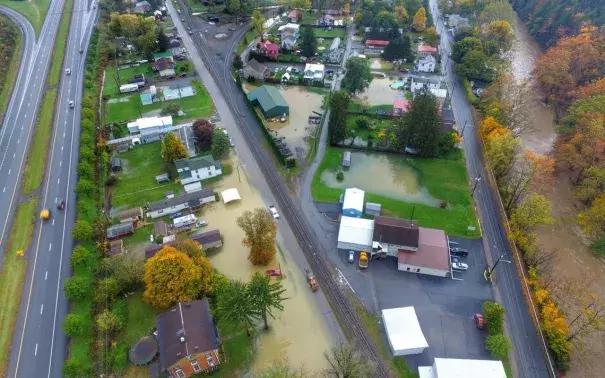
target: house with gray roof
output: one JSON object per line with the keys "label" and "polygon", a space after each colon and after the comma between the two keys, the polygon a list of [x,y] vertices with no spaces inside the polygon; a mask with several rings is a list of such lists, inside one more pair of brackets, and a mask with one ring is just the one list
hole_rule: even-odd
{"label": "house with gray roof", "polygon": [[121,238],[130,235],[134,233],[134,226],[132,221],[128,221],[130,222],[121,223],[111,226],[106,230],[106,235],[108,240],[112,240]]}
{"label": "house with gray roof", "polygon": [[255,59],[251,59],[248,63],[243,69],[244,78],[249,79],[247,78],[252,77],[257,80],[264,80],[270,76],[270,70],[264,65],[260,63]]}
{"label": "house with gray roof", "polygon": [[175,160],[174,163],[178,173],[180,182],[184,185],[195,182],[197,182],[222,175],[222,169],[220,163],[214,160],[213,155],[206,155],[195,157]]}
{"label": "house with gray roof", "polygon": [[214,191],[211,189],[203,189],[203,190],[185,194],[175,197],[166,199],[152,203],[147,206],[147,211],[146,216],[156,219],[168,215],[184,210],[199,207],[204,204],[216,201]]}

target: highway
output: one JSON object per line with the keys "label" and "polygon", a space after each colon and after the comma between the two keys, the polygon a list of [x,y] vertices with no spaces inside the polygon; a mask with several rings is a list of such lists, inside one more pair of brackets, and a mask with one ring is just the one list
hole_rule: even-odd
{"label": "highway", "polygon": [[507,240],[504,226],[499,215],[500,203],[497,195],[490,185],[484,165],[480,143],[476,135],[471,109],[462,82],[453,72],[454,64],[448,57],[453,39],[445,28],[435,0],[430,0],[430,7],[437,30],[441,37],[440,51],[444,62],[442,71],[444,72],[449,85],[457,127],[462,128],[466,123],[466,130],[463,136],[463,142],[466,153],[468,171],[472,181],[480,177],[474,194],[482,225],[484,242],[487,253],[491,254],[491,261],[496,261],[501,255],[503,260],[514,262],[510,264],[500,263],[495,270],[496,282],[496,295],[506,309],[505,318],[513,347],[515,368],[519,377],[554,377],[553,365],[543,352],[545,339],[539,335],[532,319],[536,314],[526,303],[526,286],[520,279],[515,263],[519,265],[519,256],[511,251]]}
{"label": "highway", "polygon": [[[63,282],[70,274],[69,259],[73,242],[71,235],[76,213],[74,189],[77,177],[76,170],[78,158],[80,112],[86,52],[96,16],[96,7],[92,10],[87,2],[75,1],[64,59],[51,141],[44,182],[41,189],[39,209],[50,208],[52,217],[43,223],[37,219],[31,246],[27,252],[28,270],[16,331],[13,338],[8,377],[61,377],[63,364],[66,354],[67,340],[60,326],[67,312],[68,304],[63,294]],[[51,4],[38,41],[34,50],[33,66],[27,79],[22,102],[8,118],[3,133],[6,150],[2,159],[5,165],[0,167],[0,179],[3,185],[11,188],[12,197],[0,197],[0,216],[3,228],[10,230],[7,220],[19,199],[19,176],[23,169],[23,162],[31,135],[49,64],[50,55],[62,13],[63,0],[54,0]],[[58,211],[57,204],[62,197],[67,202],[65,211]],[[75,102],[74,109],[67,106],[70,100]],[[71,71],[71,76],[64,73],[68,67]],[[3,238],[8,231],[3,230]]]}

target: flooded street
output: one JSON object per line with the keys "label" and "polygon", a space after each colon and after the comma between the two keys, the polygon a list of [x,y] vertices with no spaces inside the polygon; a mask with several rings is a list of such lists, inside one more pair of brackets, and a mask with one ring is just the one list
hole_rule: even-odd
{"label": "flooded street", "polygon": [[[576,222],[576,215],[583,206],[572,198],[574,189],[568,170],[558,169],[554,184],[547,189],[546,195],[552,203],[554,224],[540,229],[538,233],[538,246],[546,252],[556,251],[556,257],[553,263],[553,275],[582,279],[588,277],[593,280],[593,284],[587,289],[596,293],[605,301],[605,265],[603,261],[595,257],[588,247],[588,242],[581,233]],[[523,146],[537,153],[544,154],[552,154],[552,147],[556,137],[556,125],[554,121],[554,113],[542,103],[540,93],[536,90],[532,103],[533,113],[532,117],[534,132],[521,137]],[[514,50],[512,57],[512,71],[517,80],[531,79],[531,75],[541,51],[538,45],[528,33],[524,26],[518,18],[514,30],[515,35]],[[605,345],[599,335],[588,341],[587,349],[591,352],[581,356],[576,352],[572,353],[571,369],[566,376],[573,378],[602,376],[603,365],[602,360],[605,355]]]}
{"label": "flooded street", "polygon": [[[419,203],[437,207],[439,201],[432,197],[426,188],[420,185],[417,172],[405,162],[405,157],[400,155],[356,152],[351,152],[351,166],[349,170],[344,171],[344,178],[343,182],[337,182],[335,172],[327,170],[322,173],[321,180],[328,187],[345,189],[351,187],[356,187],[371,193],[412,203]],[[372,177],[380,177],[382,180],[368,180],[368,172],[372,172]]]}
{"label": "flooded street", "polygon": [[303,275],[292,259],[287,250],[279,249],[277,259],[267,267],[255,267],[247,259],[248,249],[241,244],[245,233],[235,224],[236,218],[246,210],[251,210],[258,207],[264,207],[258,191],[249,185],[246,175],[236,156],[232,155],[233,173],[225,178],[213,187],[218,192],[230,188],[237,188],[242,199],[225,205],[222,201],[204,208],[201,218],[209,223],[202,231],[219,229],[224,239],[224,246],[219,252],[208,254],[214,267],[231,279],[248,280],[256,272],[263,272],[269,268],[277,268],[279,264],[287,277],[282,281],[288,298],[284,303],[284,311],[275,313],[276,319],[269,318],[270,330],[265,332],[260,326],[257,351],[251,372],[256,373],[263,370],[274,361],[287,358],[292,365],[297,367],[303,365],[313,370],[325,368],[325,360],[323,355],[335,342],[319,311],[315,301]]}

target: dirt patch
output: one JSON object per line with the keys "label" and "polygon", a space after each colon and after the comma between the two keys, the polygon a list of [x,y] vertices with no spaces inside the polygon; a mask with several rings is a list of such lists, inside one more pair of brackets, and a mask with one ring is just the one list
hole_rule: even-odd
{"label": "dirt patch", "polygon": [[357,97],[369,106],[382,105],[392,105],[395,98],[404,98],[404,91],[392,89],[390,86],[395,81],[387,78],[381,78],[375,77],[370,84],[369,88]]}

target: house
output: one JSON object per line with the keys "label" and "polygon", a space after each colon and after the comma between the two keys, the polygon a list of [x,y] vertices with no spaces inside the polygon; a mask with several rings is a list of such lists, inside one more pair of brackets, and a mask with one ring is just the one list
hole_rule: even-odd
{"label": "house", "polygon": [[197,181],[199,182],[193,182],[188,184],[184,184],[183,187],[186,193],[191,193],[202,190],[202,187],[201,182]]}
{"label": "house", "polygon": [[402,356],[422,354],[425,349],[429,347],[421,328],[414,307],[404,307],[387,309],[383,309],[381,313],[390,348],[394,356]]}
{"label": "house", "polygon": [[165,173],[155,176],[156,182],[159,184],[166,183],[170,181],[170,179],[167,173]]}
{"label": "house", "polygon": [[304,80],[312,82],[323,82],[324,78],[325,67],[323,64],[319,64],[307,63],[304,70],[303,75]]}
{"label": "house", "polygon": [[216,201],[213,189],[204,189],[198,192],[184,194],[177,197],[169,198],[149,204],[147,207],[148,212],[146,214],[147,217],[158,218],[178,212],[182,210],[199,207],[204,204]]}
{"label": "house", "polygon": [[174,62],[167,58],[160,58],[155,61],[152,65],[152,69],[158,73],[162,77],[171,77],[175,76],[175,71],[174,66],[175,68]]}
{"label": "house", "polygon": [[389,41],[385,40],[366,40],[365,45],[366,47],[375,48],[384,48],[389,45]]}
{"label": "house", "polygon": [[157,237],[164,237],[170,235],[170,232],[167,223],[163,221],[157,221],[155,222],[154,223],[154,236]]}
{"label": "house", "polygon": [[456,33],[459,29],[464,28],[470,28],[470,26],[469,19],[461,16],[457,14],[453,14],[448,17],[447,24],[447,26],[454,29],[454,33]]}
{"label": "house", "polygon": [[343,155],[342,164],[343,167],[350,167],[351,165],[351,152],[349,151],[345,151]]}
{"label": "house", "polygon": [[367,202],[365,208],[365,214],[377,217],[375,216],[380,216],[381,212],[381,204],[375,203]]}
{"label": "house", "polygon": [[109,256],[112,257],[124,252],[124,247],[123,249],[124,244],[122,239],[118,239],[118,240],[111,241],[109,244]]}
{"label": "house", "polygon": [[140,95],[140,99],[143,106],[153,104],[153,97],[151,93],[149,92],[145,92],[141,94]]}
{"label": "house", "polygon": [[156,317],[157,336],[159,348],[160,371],[168,373],[173,378],[186,378],[195,374],[214,371],[220,366],[219,353],[219,336],[211,315],[208,300],[204,299],[184,303],[179,302],[176,306]]}
{"label": "house", "polygon": [[329,14],[325,14],[320,17],[319,17],[317,21],[317,25],[322,26],[333,26],[334,24],[334,20],[335,20],[334,16],[333,16]]}
{"label": "house", "polygon": [[433,366],[418,366],[419,378],[506,378],[506,373],[502,361],[486,360],[458,359],[446,358],[435,358]]}
{"label": "house", "polygon": [[252,105],[259,107],[265,118],[282,117],[289,115],[289,106],[276,87],[263,85],[263,86],[257,88],[248,94],[248,98]]}
{"label": "house", "polygon": [[282,48],[284,48],[288,50],[293,50],[297,42],[297,37],[294,35],[286,35],[282,36],[281,41]]}
{"label": "house", "polygon": [[374,252],[382,252],[388,255],[397,257],[399,251],[403,250],[417,253],[419,244],[419,228],[417,223],[399,218],[380,216],[374,217],[373,242],[373,246]]}
{"label": "house", "polygon": [[139,1],[141,2],[137,2],[134,6],[134,13],[141,14],[143,14],[147,12],[151,12],[152,8],[151,4],[147,1]]}
{"label": "house", "polygon": [[133,222],[126,222],[115,225],[111,226],[106,230],[106,235],[108,240],[111,240],[121,238],[130,235],[134,233],[134,227]]}
{"label": "house", "polygon": [[138,86],[139,88],[144,86],[146,83],[146,79],[144,74],[136,74],[131,78],[127,80],[127,83],[130,84],[134,84]]}
{"label": "house", "polygon": [[153,54],[153,60],[156,61],[163,58],[169,59],[171,62],[175,62],[174,61],[173,53],[170,51],[168,50],[164,52],[158,52]]}
{"label": "house", "polygon": [[301,11],[297,9],[293,9],[295,10],[290,11],[287,16],[289,23],[297,23],[300,18],[301,20]]}
{"label": "house", "polygon": [[419,227],[418,244],[418,248],[417,252],[401,249],[398,252],[398,270],[413,273],[425,274],[434,276],[445,277],[450,273],[450,261],[448,245],[446,236],[443,230],[431,229]]}
{"label": "house", "polygon": [[401,116],[408,111],[411,106],[412,102],[410,100],[403,98],[396,98],[393,102],[393,115],[397,116]]}
{"label": "house", "polygon": [[251,59],[248,63],[243,70],[243,74],[245,79],[252,77],[257,80],[263,80],[267,79],[270,75],[270,70],[264,65],[260,63],[255,59]]}
{"label": "house", "polygon": [[329,62],[333,62],[335,63],[339,62],[343,51],[340,47],[341,39],[337,37],[333,39],[331,44],[330,47],[325,54],[326,58]]}
{"label": "house", "polygon": [[121,159],[117,157],[113,157],[115,158],[112,158],[110,163],[112,172],[117,172],[122,171],[122,166]]}
{"label": "house", "polygon": [[361,217],[363,212],[365,192],[363,190],[356,188],[348,188],[345,190],[342,211],[343,216],[356,217]]}
{"label": "house", "polygon": [[135,121],[127,123],[127,127],[130,133],[130,134],[141,133],[151,133],[160,132],[172,128],[173,124],[172,116],[166,116],[162,117],[152,117],[140,118]]}
{"label": "house", "polygon": [[117,215],[120,221],[120,223],[126,223],[130,222],[134,223],[134,227],[136,228],[138,223],[142,221],[144,216],[142,207],[136,207],[134,208],[129,209],[119,212],[118,215]]}
{"label": "house", "polygon": [[190,97],[195,95],[195,89],[191,86],[178,86],[175,88],[171,87],[167,88],[163,91],[163,96],[165,101],[175,100],[176,99]]}
{"label": "house", "polygon": [[267,40],[259,43],[259,47],[258,49],[260,54],[267,56],[267,57],[277,59],[279,50],[279,45],[278,45]]}
{"label": "house", "polygon": [[423,57],[437,54],[438,50],[437,48],[429,45],[420,44],[417,49],[417,54],[419,57]]}
{"label": "house", "polygon": [[173,162],[177,170],[181,184],[188,184],[194,182],[203,180],[222,175],[222,169],[220,163],[214,160],[215,159],[210,155],[179,159]]}
{"label": "house", "polygon": [[441,103],[442,106],[447,96],[447,89],[441,88],[429,88],[429,92],[437,98]]}
{"label": "house", "polygon": [[412,77],[412,80],[410,88],[411,92],[413,93],[420,89],[426,88],[428,89],[432,88],[435,89],[439,89],[441,86],[441,82],[439,78],[435,77],[436,78],[416,77]]}
{"label": "house", "polygon": [[278,34],[283,37],[285,35],[293,35],[297,38],[299,37],[300,33],[300,25],[293,23],[290,23],[283,25],[278,28]]}
{"label": "house", "polygon": [[221,235],[219,230],[213,230],[205,232],[198,234],[192,235],[189,239],[197,242],[201,245],[203,250],[207,250],[211,249],[220,248],[222,247],[222,240]]}
{"label": "house", "polygon": [[424,72],[429,72],[431,73],[435,71],[436,65],[436,58],[431,55],[427,55],[418,60],[416,67],[417,71]]}
{"label": "house", "polygon": [[370,251],[372,247],[372,239],[374,224],[373,220],[361,218],[342,216],[340,223],[338,237],[337,248],[341,249],[359,251]]}

